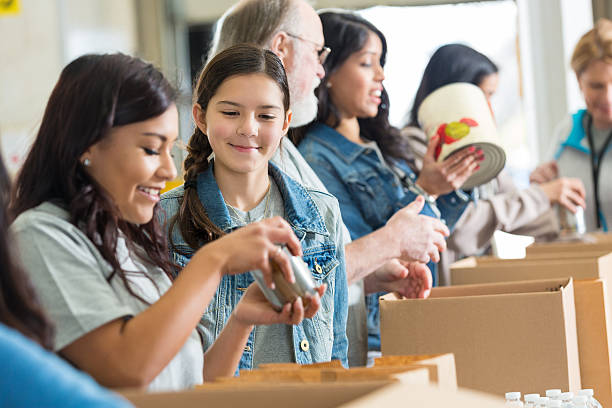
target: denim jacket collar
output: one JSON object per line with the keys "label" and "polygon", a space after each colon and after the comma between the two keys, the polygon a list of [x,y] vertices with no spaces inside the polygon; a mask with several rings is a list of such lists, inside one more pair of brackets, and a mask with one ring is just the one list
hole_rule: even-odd
{"label": "denim jacket collar", "polygon": [[[287,220],[296,232],[298,238],[302,238],[306,233],[314,233],[329,237],[329,232],[326,227],[322,216],[312,198],[303,186],[285,174],[273,163],[269,162],[268,171],[276,183],[283,198]],[[206,170],[197,176],[197,190],[199,199],[206,209],[210,220],[221,229],[227,232],[240,226],[233,222],[213,173],[213,167],[211,164]]]}
{"label": "denim jacket collar", "polygon": [[331,150],[340,158],[348,164],[350,164],[356,160],[360,155],[368,152],[369,151],[367,147],[357,144],[349,140],[334,129],[327,125],[321,123],[317,123],[312,127],[312,131],[309,131],[312,137],[316,138],[318,142],[324,145]]}

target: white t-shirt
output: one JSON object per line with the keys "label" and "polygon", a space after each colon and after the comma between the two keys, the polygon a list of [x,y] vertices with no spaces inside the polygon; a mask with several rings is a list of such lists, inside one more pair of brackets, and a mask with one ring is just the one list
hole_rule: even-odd
{"label": "white t-shirt", "polygon": [[[56,326],[54,350],[59,351],[87,333],[118,318],[128,319],[146,310],[149,306],[129,293],[121,279],[116,275],[108,282],[112,269],[88,237],[69,221],[69,213],[53,203],[46,202],[21,214],[10,227],[17,241],[22,264],[28,273],[45,310]],[[150,384],[148,390],[153,391],[186,389],[203,382],[203,349],[199,334],[195,327],[186,342],[178,353]],[[135,254],[129,253],[124,238],[120,237],[117,243],[118,258],[133,291],[151,304],[157,301],[171,286],[171,281],[161,269],[151,265]]]}

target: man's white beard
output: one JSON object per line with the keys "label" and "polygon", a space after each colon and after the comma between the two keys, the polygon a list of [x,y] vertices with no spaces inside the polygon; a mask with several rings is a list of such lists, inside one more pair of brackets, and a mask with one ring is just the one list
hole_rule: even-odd
{"label": "man's white beard", "polygon": [[[318,98],[314,95],[314,91],[318,86],[321,80],[317,77],[314,85],[313,83],[313,89],[309,92],[300,100],[295,100],[292,94],[292,104],[291,102],[292,117],[290,125],[293,128],[305,125],[311,122],[316,118],[318,109]],[[290,89],[295,89],[292,85],[290,80]]]}
{"label": "man's white beard", "polygon": [[314,93],[311,93],[300,101],[298,101],[291,106],[292,113],[292,117],[290,127],[297,127],[305,125],[311,122],[316,118],[318,107],[318,100]]}

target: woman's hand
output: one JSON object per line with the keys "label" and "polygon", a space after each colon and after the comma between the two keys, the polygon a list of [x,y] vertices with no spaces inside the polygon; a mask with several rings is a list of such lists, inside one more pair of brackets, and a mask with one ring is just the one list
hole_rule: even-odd
{"label": "woman's hand", "polygon": [[439,140],[439,135],[434,135],[429,142],[427,150],[423,159],[423,166],[415,183],[430,195],[436,198],[440,195],[449,193],[461,187],[469,177],[473,175],[479,168],[479,164],[484,158],[483,151],[472,146],[468,147],[457,152],[440,163],[436,162],[435,155],[435,150]]}
{"label": "woman's hand", "polygon": [[529,179],[530,183],[542,184],[543,183],[549,182],[559,177],[559,173],[558,168],[556,161],[552,160],[552,161],[547,162],[540,165],[531,173]]}
{"label": "woman's hand", "polygon": [[559,178],[555,180],[541,184],[539,186],[547,196],[552,204],[557,203],[564,206],[574,214],[579,206],[586,209],[585,193],[585,189],[581,180],[577,178]]}
{"label": "woman's hand", "polygon": [[236,320],[244,326],[253,325],[286,324],[297,325],[304,319],[313,317],[317,312],[321,305],[321,298],[325,292],[327,285],[325,284],[315,288],[316,292],[314,296],[309,296],[309,305],[304,309],[302,298],[298,297],[294,302],[285,304],[280,311],[275,310],[273,305],[266,299],[263,293],[257,284],[253,283],[248,288],[233,312]]}
{"label": "woman's hand", "polygon": [[405,262],[397,259],[388,262],[372,274],[364,279],[364,289],[366,294],[379,292],[383,291],[388,292],[397,292],[401,295],[407,298],[427,298],[431,291],[433,281],[431,272],[425,263],[413,262]]}
{"label": "woman's hand", "polygon": [[232,275],[258,269],[262,271],[267,286],[274,288],[272,277],[271,261],[275,262],[280,268],[286,280],[291,283],[295,282],[294,276],[289,259],[282,251],[280,245],[286,245],[292,254],[301,256],[302,252],[300,243],[289,224],[280,217],[275,217],[250,224],[218,239],[200,249],[197,254],[201,256],[215,257],[221,264],[222,274]]}

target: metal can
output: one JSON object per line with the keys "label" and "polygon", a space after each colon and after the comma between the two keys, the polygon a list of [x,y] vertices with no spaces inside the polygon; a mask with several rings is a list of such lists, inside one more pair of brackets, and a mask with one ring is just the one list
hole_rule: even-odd
{"label": "metal can", "polygon": [[272,278],[275,284],[275,289],[269,288],[266,284],[261,270],[250,271],[253,277],[270,303],[280,310],[284,304],[293,302],[300,296],[304,304],[304,308],[308,306],[309,300],[308,296],[314,296],[316,292],[315,289],[315,284],[308,266],[301,257],[292,255],[286,247],[282,247],[283,252],[289,257],[290,262],[295,278],[295,283],[289,283],[284,277],[280,268],[274,261],[270,261],[272,272]]}
{"label": "metal can", "polygon": [[578,206],[576,212],[572,213],[569,209],[561,205],[557,205],[557,212],[559,223],[561,236],[574,235],[582,235],[586,233],[586,226],[583,207]]}

